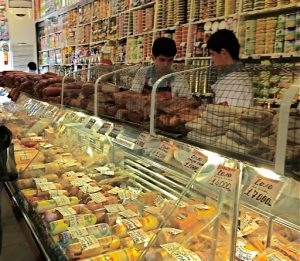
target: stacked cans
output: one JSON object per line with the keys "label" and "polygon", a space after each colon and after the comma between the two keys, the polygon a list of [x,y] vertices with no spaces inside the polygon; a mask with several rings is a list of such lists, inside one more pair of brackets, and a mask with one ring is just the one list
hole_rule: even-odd
{"label": "stacked cans", "polygon": [[151,56],[152,52],[152,34],[147,34],[143,36],[143,60],[149,60]]}
{"label": "stacked cans", "polygon": [[201,1],[200,2],[200,20],[208,19],[207,18],[207,14],[208,0],[203,0]]}
{"label": "stacked cans", "polygon": [[280,53],[284,51],[284,46],[285,28],[285,24],[286,20],[284,15],[280,15],[278,16],[277,27],[275,37],[275,41],[274,52],[276,53]]}
{"label": "stacked cans", "polygon": [[224,16],[225,12],[225,0],[217,0],[217,2],[216,7],[217,7],[216,11],[216,15],[217,17],[222,16]]}
{"label": "stacked cans", "polygon": [[255,53],[262,54],[265,52],[265,46],[266,28],[266,21],[263,17],[262,19],[257,19],[256,28],[256,33],[255,37],[256,37],[255,49]]}
{"label": "stacked cans", "polygon": [[265,8],[267,9],[268,8],[272,8],[277,6],[278,5],[277,0],[265,0]]}
{"label": "stacked cans", "polygon": [[275,34],[277,26],[277,17],[270,17],[266,18],[266,28],[265,45],[265,53],[272,53],[274,52]]}
{"label": "stacked cans", "polygon": [[147,8],[145,12],[145,31],[151,31],[153,29],[154,21],[154,9],[152,6],[151,8]]}
{"label": "stacked cans", "polygon": [[250,55],[254,53],[255,51],[255,46],[256,28],[256,20],[247,20],[245,23],[246,27],[245,38],[245,54]]}
{"label": "stacked cans", "polygon": [[225,0],[225,16],[233,14],[236,12],[236,1],[234,0]]}
{"label": "stacked cans", "polygon": [[254,10],[260,10],[265,8],[265,0],[254,0],[253,9]]}
{"label": "stacked cans", "polygon": [[207,14],[207,18],[212,18],[216,17],[216,1],[214,0],[208,0]]}
{"label": "stacked cans", "polygon": [[188,26],[178,26],[175,31],[175,39],[174,39],[176,43],[177,51],[177,58],[181,58],[185,57],[187,44],[188,30]]}
{"label": "stacked cans", "polygon": [[243,3],[243,12],[248,12],[253,10],[253,0],[245,0]]}
{"label": "stacked cans", "polygon": [[245,21],[240,21],[239,28],[239,34],[238,32],[239,37],[240,49],[240,53],[241,55],[245,54],[245,49],[246,33],[246,28]]}
{"label": "stacked cans", "polygon": [[299,11],[296,15],[296,34],[295,49],[296,52],[300,52],[300,13]]}
{"label": "stacked cans", "polygon": [[297,15],[296,13],[286,14],[285,33],[284,52],[288,52],[287,53],[296,51],[295,50],[296,40],[296,31],[298,25],[298,29],[299,28],[299,24],[297,25],[297,21],[296,19]]}

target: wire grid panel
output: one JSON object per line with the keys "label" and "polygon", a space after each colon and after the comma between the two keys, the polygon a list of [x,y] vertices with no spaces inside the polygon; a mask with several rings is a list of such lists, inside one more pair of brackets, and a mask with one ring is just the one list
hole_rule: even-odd
{"label": "wire grid panel", "polygon": [[[249,65],[239,66],[221,67],[206,67],[189,70],[169,75],[168,77],[175,77],[175,83],[172,88],[172,97],[166,97],[160,94],[160,88],[157,89],[156,96],[155,120],[154,120],[156,131],[164,131],[172,134],[184,136],[184,139],[200,146],[208,146],[216,150],[220,149],[235,153],[258,160],[266,160],[270,162],[274,162],[276,143],[277,124],[276,119],[279,109],[261,106],[257,104],[255,89],[259,77],[268,75],[268,80],[272,79],[272,75],[278,75],[283,74],[292,77],[297,77],[297,70],[294,68],[285,68],[275,65],[271,66]],[[188,94],[184,90],[188,89],[195,91],[195,85],[197,81],[197,96]],[[280,101],[280,95],[282,95],[279,82],[272,87],[278,87],[277,102]],[[293,159],[300,154],[293,154]]]}

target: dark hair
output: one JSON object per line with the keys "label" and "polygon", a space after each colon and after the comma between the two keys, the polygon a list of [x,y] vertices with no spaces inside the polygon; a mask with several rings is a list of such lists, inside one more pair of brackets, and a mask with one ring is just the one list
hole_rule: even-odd
{"label": "dark hair", "polygon": [[33,71],[37,70],[37,66],[35,62],[29,62],[27,65],[27,67],[31,70],[35,70]]}
{"label": "dark hair", "polygon": [[239,58],[240,45],[235,35],[232,31],[225,29],[221,29],[223,30],[218,30],[218,31],[211,35],[207,43],[207,48],[214,51],[218,53],[220,53],[220,52],[222,48],[226,49],[234,60],[238,60]]}
{"label": "dark hair", "polygon": [[152,47],[152,53],[154,57],[156,57],[160,55],[162,55],[166,57],[173,57],[176,55],[177,51],[176,45],[175,41],[170,38],[162,37],[160,37],[155,40]]}

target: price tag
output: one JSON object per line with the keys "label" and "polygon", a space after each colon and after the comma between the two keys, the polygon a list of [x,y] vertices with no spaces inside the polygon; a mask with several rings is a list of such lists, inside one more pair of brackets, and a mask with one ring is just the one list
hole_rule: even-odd
{"label": "price tag", "polygon": [[121,125],[114,125],[112,131],[108,134],[110,137],[115,138],[120,134],[123,129],[123,126]]}
{"label": "price tag", "polygon": [[62,214],[63,217],[66,217],[72,215],[76,215],[76,211],[73,208],[64,206],[62,207],[58,207],[54,209],[58,211]]}
{"label": "price tag", "polygon": [[91,184],[88,184],[81,186],[80,189],[82,192],[87,193],[95,193],[100,191],[101,189],[100,187],[94,186],[89,185]]}
{"label": "price tag", "polygon": [[68,171],[70,172],[66,172],[67,177],[83,177],[85,174],[81,172]]}
{"label": "price tag", "polygon": [[97,132],[98,134],[102,134],[103,135],[107,134],[111,131],[112,125],[113,124],[109,123],[105,122],[99,129]]}
{"label": "price tag", "polygon": [[47,149],[51,148],[54,146],[52,144],[46,143],[42,145],[42,148]]}
{"label": "price tag", "polygon": [[83,216],[81,215],[70,215],[69,217],[68,215],[66,219],[68,220],[70,228],[71,227],[81,227],[85,225],[85,221]]}
{"label": "price tag", "polygon": [[125,218],[130,218],[138,216],[138,214],[133,211],[129,209],[127,210],[126,210],[122,212],[121,212],[118,214]]}
{"label": "price tag", "polygon": [[90,236],[80,237],[78,239],[80,244],[83,250],[98,248],[100,247],[100,245],[96,237],[92,235],[88,235]]}
{"label": "price tag", "polygon": [[52,198],[57,196],[61,196],[65,195],[66,191],[64,190],[58,190],[54,189],[56,190],[49,190],[48,192],[50,197]]}
{"label": "price tag", "polygon": [[208,210],[211,208],[209,206],[202,204],[197,204],[192,206],[200,210]]}
{"label": "price tag", "polygon": [[45,164],[32,164],[31,166],[32,170],[43,169],[45,169]]}
{"label": "price tag", "polygon": [[122,189],[124,190],[119,191],[118,194],[119,198],[122,200],[133,200],[137,198],[138,196],[138,195],[128,190]]}
{"label": "price tag", "polygon": [[114,171],[108,170],[109,171],[105,171],[101,174],[109,176],[114,176],[115,175]]}
{"label": "price tag", "polygon": [[245,214],[241,216],[240,229],[240,230],[243,235],[248,235],[250,234],[259,228],[259,226],[256,222],[250,215],[246,214]]}
{"label": "price tag", "polygon": [[183,164],[184,168],[186,168],[186,169],[196,173],[197,172],[199,171],[202,166],[206,163],[208,158],[203,154],[199,151],[195,149],[194,148],[189,157]]}
{"label": "price tag", "polygon": [[114,188],[108,191],[109,194],[116,195],[120,193],[120,191],[122,191],[124,190],[118,187],[114,187]]}
{"label": "price tag", "polygon": [[111,204],[113,205],[108,205],[104,206],[107,211],[107,212],[111,213],[124,212],[125,210],[124,206],[120,204]]}
{"label": "price tag", "polygon": [[176,243],[167,243],[169,244],[164,244],[160,246],[164,249],[172,256],[177,260],[186,261],[201,261],[200,257],[195,253],[181,246],[180,244]]}
{"label": "price tag", "polygon": [[70,182],[72,186],[80,187],[85,185],[90,182],[92,182],[92,179],[88,178],[80,178],[72,180]]}
{"label": "price tag", "polygon": [[66,196],[56,196],[58,197],[53,197],[53,199],[56,203],[57,206],[62,206],[71,204],[70,203],[70,199]]}
{"label": "price tag", "polygon": [[110,168],[106,167],[98,167],[94,169],[96,170],[100,173],[103,174],[105,172],[110,170]]}
{"label": "price tag", "polygon": [[136,229],[138,230],[130,231],[128,233],[132,239],[133,239],[134,243],[138,244],[143,243],[147,243],[151,240],[150,239],[146,233],[141,229]]}
{"label": "price tag", "polygon": [[90,129],[92,129],[93,125],[96,123],[96,119],[90,119],[88,123],[86,124],[85,128]]}
{"label": "price tag", "polygon": [[159,146],[151,155],[153,157],[158,159],[162,161],[167,161],[168,158],[172,155],[173,151],[173,145],[165,141],[162,141]]}
{"label": "price tag", "polygon": [[256,200],[254,201],[258,203],[270,207],[272,207],[274,203],[279,196],[283,185],[282,181],[275,180],[264,177],[258,174],[253,180],[248,187],[244,190],[243,195],[249,199]]}
{"label": "price tag", "polygon": [[222,166],[219,166],[212,176],[209,180],[208,183],[212,186],[223,190],[227,192],[233,192],[234,190],[240,174],[240,171],[237,169],[230,168]]}
{"label": "price tag", "polygon": [[142,227],[142,225],[140,221],[136,218],[133,218],[129,219],[123,219],[122,222],[129,230],[132,230],[137,229]]}
{"label": "price tag", "polygon": [[177,235],[183,232],[183,230],[172,228],[163,228],[162,230],[168,233],[173,235]]}
{"label": "price tag", "polygon": [[114,142],[127,148],[131,150],[135,147],[135,142],[129,141],[124,138],[117,137],[117,138],[113,140]]}
{"label": "price tag", "polygon": [[151,137],[148,133],[144,132],[142,132],[138,137],[135,143],[138,146],[142,148],[145,148],[143,147],[147,144]]}
{"label": "price tag", "polygon": [[56,186],[51,182],[46,182],[48,183],[41,183],[37,185],[40,187],[41,191],[46,191],[44,192],[52,190],[56,190]]}
{"label": "price tag", "polygon": [[68,230],[70,233],[72,239],[76,239],[77,238],[88,236],[89,234],[86,228],[84,227],[69,227]]}
{"label": "price tag", "polygon": [[20,155],[20,159],[22,162],[26,162],[30,159],[29,158],[26,152],[21,152]]}
{"label": "price tag", "polygon": [[286,257],[281,254],[280,252],[275,252],[277,253],[273,253],[271,254],[266,256],[266,261],[279,261],[286,260]]}
{"label": "price tag", "polygon": [[33,179],[36,185],[43,183],[47,183],[49,181],[45,178],[35,178]]}
{"label": "price tag", "polygon": [[240,243],[242,242],[238,243],[236,251],[236,257],[241,260],[246,261],[253,261],[256,256],[258,253],[258,251],[254,251],[246,249],[245,247],[245,243]]}
{"label": "price tag", "polygon": [[90,194],[91,199],[97,203],[102,203],[107,201],[107,198],[101,193],[100,192],[96,193]]}

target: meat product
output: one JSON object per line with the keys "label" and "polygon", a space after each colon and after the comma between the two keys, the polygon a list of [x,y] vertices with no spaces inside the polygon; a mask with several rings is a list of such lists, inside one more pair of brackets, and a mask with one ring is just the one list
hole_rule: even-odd
{"label": "meat product", "polygon": [[103,83],[101,86],[101,91],[105,93],[115,93],[119,92],[119,88],[118,86],[111,83]]}
{"label": "meat product", "polygon": [[74,98],[74,97],[78,97],[79,93],[80,95],[81,89],[65,89],[64,91],[64,95],[67,97]]}
{"label": "meat product", "polygon": [[115,116],[119,108],[117,107],[119,106],[114,105],[110,105],[107,107],[106,114],[110,116]]}
{"label": "meat product", "polygon": [[124,109],[121,109],[117,110],[117,111],[115,115],[116,118],[122,120],[126,120],[127,118],[127,116],[129,112],[129,110]]}
{"label": "meat product", "polygon": [[135,95],[133,97],[129,98],[126,104],[126,108],[129,110],[138,111],[142,111],[146,105],[150,103],[150,98],[149,96]]}
{"label": "meat product", "polygon": [[236,117],[240,115],[245,109],[244,108],[234,107],[233,107],[222,105],[208,104],[206,108],[208,112],[209,112],[215,115],[226,117]]}
{"label": "meat product", "polygon": [[47,97],[51,96],[49,97],[57,96],[61,94],[61,88],[57,87],[46,87],[48,88],[44,88],[42,92],[44,96],[49,96]]}
{"label": "meat product", "polygon": [[116,104],[121,108],[126,108],[127,101],[130,99],[134,99],[134,97],[139,97],[140,95],[140,94],[133,91],[123,91],[125,92],[121,92],[113,93],[113,97],[115,101]]}
{"label": "meat product", "polygon": [[288,133],[288,141],[295,144],[300,145],[300,129],[292,129],[294,130],[289,130]]}
{"label": "meat product", "polygon": [[168,114],[173,114],[185,108],[193,108],[199,106],[199,102],[194,99],[188,99],[184,97],[174,97],[170,102],[165,105],[163,104],[160,106],[159,106],[162,111]]}
{"label": "meat product", "polygon": [[128,111],[127,115],[126,115],[128,120],[132,122],[139,123],[140,123],[144,120],[143,117],[142,113],[138,111]]}
{"label": "meat product", "polygon": [[249,148],[245,146],[241,145],[237,143],[233,140],[232,139],[225,136],[221,136],[216,142],[216,146],[219,146],[224,148],[225,149],[236,152],[246,154],[248,154]]}
{"label": "meat product", "polygon": [[273,119],[273,115],[271,112],[259,110],[257,109],[247,109],[243,111],[240,116],[240,119],[243,120],[250,122],[254,122],[256,124],[260,123],[264,123],[265,124],[267,122],[271,123]]}
{"label": "meat product", "polygon": [[91,95],[94,94],[95,85],[92,83],[84,83],[82,86],[82,92],[85,97],[86,95],[86,97]]}
{"label": "meat product", "polygon": [[258,143],[258,139],[256,137],[252,137],[252,139],[248,140],[247,139],[247,138],[241,135],[236,132],[229,130],[230,131],[226,132],[226,136],[229,138],[230,138],[236,142],[236,143],[241,144],[247,145],[250,146],[256,145]]}
{"label": "meat product", "polygon": [[160,121],[163,125],[168,126],[174,127],[180,124],[181,123],[179,117],[175,115],[176,116],[172,115],[161,115],[158,117],[158,121]]}

